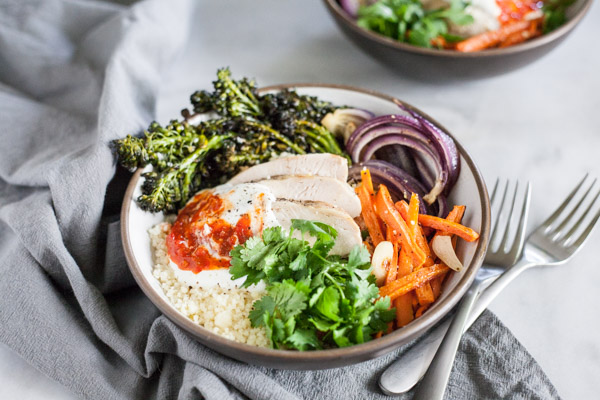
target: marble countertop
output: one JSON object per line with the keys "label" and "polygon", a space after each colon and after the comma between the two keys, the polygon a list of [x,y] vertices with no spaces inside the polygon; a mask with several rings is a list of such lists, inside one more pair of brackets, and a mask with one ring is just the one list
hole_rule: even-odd
{"label": "marble countertop", "polygon": [[[218,67],[230,66],[235,76],[254,76],[262,86],[290,82],[317,82],[353,85],[393,95],[423,110],[449,129],[471,154],[489,184],[499,177],[532,182],[533,192],[530,226],[535,226],[545,219],[586,172],[600,178],[600,52],[593,50],[589,43],[600,35],[600,7],[594,3],[590,13],[566,41],[544,58],[516,72],[490,79],[442,86],[403,78],[370,58],[355,47],[339,32],[321,2],[263,0],[259,2],[207,2],[199,5],[189,47],[167,76],[159,96],[158,119],[166,122],[188,104],[189,94],[197,89],[208,88]],[[493,302],[491,308],[537,360],[563,397],[569,399],[584,399],[597,397],[596,381],[600,373],[600,301],[598,286],[600,282],[600,262],[595,252],[600,248],[600,230],[596,230],[586,247],[566,266],[542,268],[526,272]],[[0,398],[39,399],[71,399],[73,395],[29,366],[4,345],[0,345]],[[229,21],[237,21],[235,29],[230,29]]]}

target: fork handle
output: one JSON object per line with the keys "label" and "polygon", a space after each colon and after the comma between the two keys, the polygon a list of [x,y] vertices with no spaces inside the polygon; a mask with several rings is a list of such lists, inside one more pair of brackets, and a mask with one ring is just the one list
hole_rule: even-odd
{"label": "fork handle", "polygon": [[458,310],[452,321],[444,338],[429,368],[420,383],[414,395],[414,400],[443,400],[444,395],[454,362],[456,353],[465,327],[468,322],[468,318],[479,292],[479,285],[476,287],[471,288],[461,302]]}
{"label": "fork handle", "polygon": [[477,301],[474,305],[470,316],[469,316],[465,331],[471,326],[495,298],[516,278],[525,270],[533,266],[542,265],[538,263],[529,261],[522,257],[515,265],[504,272],[484,290],[481,293]]}
{"label": "fork handle", "polygon": [[[450,324],[450,320],[446,320],[431,331],[421,340],[403,354],[383,372],[379,380],[380,387],[385,394],[396,395],[407,392],[415,386],[424,375],[432,361],[441,342]],[[527,268],[539,264],[526,261],[522,258],[517,264],[504,272],[488,287],[483,291],[473,306],[464,330],[466,331],[504,288]]]}

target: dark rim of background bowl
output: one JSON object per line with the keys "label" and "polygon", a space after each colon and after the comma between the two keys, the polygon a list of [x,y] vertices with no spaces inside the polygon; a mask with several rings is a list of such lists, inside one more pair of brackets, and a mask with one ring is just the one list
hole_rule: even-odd
{"label": "dark rim of background bowl", "polygon": [[[323,88],[340,89],[367,94],[407,107],[425,117],[453,138],[462,157],[473,173],[481,203],[482,213],[482,231],[472,260],[458,284],[442,301],[437,302],[422,316],[406,326],[380,338],[365,343],[344,348],[300,352],[291,350],[278,350],[258,347],[233,341],[210,331],[196,324],[179,312],[156,292],[145,279],[140,267],[137,263],[129,239],[130,228],[128,218],[133,193],[142,170],[138,170],[131,179],[124,197],[121,215],[121,231],[123,246],[127,262],[136,281],[146,295],[162,313],[189,333],[208,344],[215,343],[217,351],[220,345],[250,357],[239,357],[248,361],[253,356],[258,359],[271,358],[274,362],[278,359],[294,362],[298,365],[303,362],[322,363],[318,369],[328,368],[327,362],[342,359],[350,359],[356,363],[371,358],[370,354],[379,354],[383,351],[391,351],[402,343],[419,336],[438,322],[453,308],[468,289],[483,261],[488,245],[490,226],[490,209],[487,189],[480,172],[459,142],[442,126],[426,114],[408,104],[392,97],[375,92],[343,85],[315,84],[286,84],[261,88],[261,92],[280,90],[288,88]],[[281,368],[287,368],[284,363]]]}
{"label": "dark rim of background bowl", "polygon": [[561,26],[553,31],[517,45],[504,48],[496,48],[475,52],[461,52],[453,50],[440,50],[420,47],[401,42],[372,31],[360,27],[356,22],[346,11],[342,9],[337,0],[323,0],[331,12],[345,21],[349,27],[359,34],[367,38],[394,49],[403,50],[418,54],[451,58],[468,58],[491,57],[525,52],[533,48],[540,47],[557,39],[571,30],[577,25],[589,9],[593,1],[591,0],[580,0],[586,2],[580,8],[576,14],[569,19]]}

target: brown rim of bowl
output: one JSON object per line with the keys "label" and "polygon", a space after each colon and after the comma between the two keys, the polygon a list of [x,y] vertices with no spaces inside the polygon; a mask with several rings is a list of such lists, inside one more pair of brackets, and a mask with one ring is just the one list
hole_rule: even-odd
{"label": "brown rim of bowl", "polygon": [[357,33],[367,38],[377,42],[387,47],[411,52],[424,55],[428,55],[452,58],[466,58],[489,57],[519,53],[524,52],[536,47],[542,46],[553,41],[566,34],[576,26],[588,11],[594,1],[590,0],[583,0],[585,3],[575,15],[558,28],[551,32],[538,37],[510,47],[491,49],[475,52],[462,52],[451,50],[439,50],[420,47],[397,41],[382,35],[358,26],[355,20],[344,11],[336,0],[322,0],[333,14],[343,19],[346,24]]}
{"label": "brown rim of bowl", "polygon": [[[233,341],[225,338],[198,325],[176,310],[153,289],[145,279],[135,259],[129,239],[129,226],[128,215],[133,193],[142,170],[138,169],[132,178],[125,193],[121,214],[121,231],[123,246],[127,262],[136,281],[146,295],[163,314],[193,335],[222,346],[262,358],[285,358],[291,361],[327,362],[341,357],[366,360],[372,354],[388,349],[390,351],[398,346],[398,337],[415,338],[441,320],[460,300],[474,279],[477,271],[483,262],[488,244],[490,229],[490,207],[487,189],[480,172],[462,146],[447,130],[431,117],[410,105],[393,97],[376,92],[344,85],[324,84],[283,84],[260,88],[260,92],[286,89],[321,88],[342,89],[371,95],[407,107],[426,118],[453,138],[461,155],[473,173],[481,201],[482,213],[482,231],[472,261],[457,286],[441,301],[437,302],[421,317],[410,324],[378,339],[349,347],[301,352],[292,350],[279,350],[258,347]],[[321,364],[326,368],[326,364]]]}

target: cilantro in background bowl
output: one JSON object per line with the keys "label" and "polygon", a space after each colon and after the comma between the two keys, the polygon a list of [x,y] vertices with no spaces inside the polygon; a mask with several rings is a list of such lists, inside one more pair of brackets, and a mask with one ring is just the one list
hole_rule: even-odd
{"label": "cilantro in background bowl", "polygon": [[462,0],[451,0],[449,7],[444,9],[430,10],[425,10],[420,0],[380,0],[370,5],[361,6],[358,11],[357,25],[394,39],[421,47],[442,47],[443,40],[452,42],[462,40],[463,37],[448,34],[448,20],[457,25],[467,25],[474,22],[473,17],[464,11],[468,3]]}

